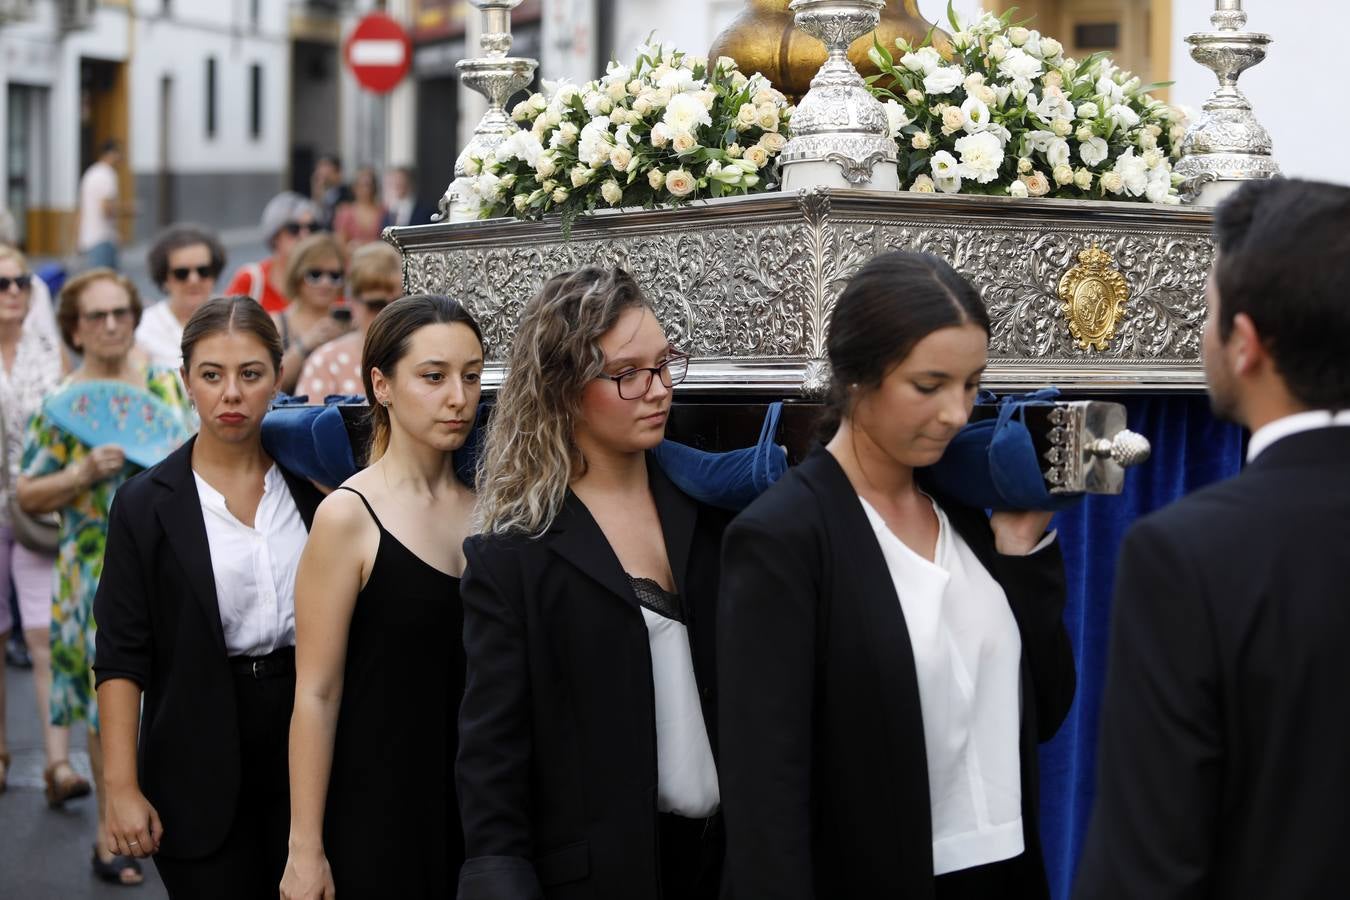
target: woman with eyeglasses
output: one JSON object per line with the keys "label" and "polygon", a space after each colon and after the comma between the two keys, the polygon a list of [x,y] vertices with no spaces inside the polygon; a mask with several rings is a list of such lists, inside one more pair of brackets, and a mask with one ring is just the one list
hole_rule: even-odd
{"label": "woman with eyeglasses", "polygon": [[149,271],[154,281],[165,293],[165,300],[146,309],[136,330],[136,343],[153,364],[175,369],[181,365],[181,343],[184,326],[195,311],[211,298],[216,281],[226,262],[225,250],[215,232],[195,225],[174,225],[162,232],[152,245],[147,257]]}
{"label": "woman with eyeglasses", "polygon": [[[113,443],[90,447],[40,413],[29,424],[17,487],[19,506],[30,515],[60,512],[60,531],[50,641],[52,664],[51,721],[63,727],[88,722],[90,761],[102,824],[106,810],[99,725],[92,670],[95,636],[93,600],[102,572],[110,506],[117,487],[142,469],[126,459],[123,448]],[[60,387],[90,381],[120,381],[146,390],[188,422],[188,405],[179,377],[173,370],[144,365],[134,353],[134,334],[143,310],[138,292],[130,280],[109,269],[95,269],[68,280],[59,294],[57,320],[64,342],[83,359]],[[116,851],[104,826],[99,824],[92,861],[93,870],[101,879],[122,884],[139,884],[143,879],[139,862]]]}
{"label": "woman with eyeglasses", "polygon": [[[0,534],[0,645],[7,640],[13,627],[20,625],[32,659],[38,711],[42,722],[46,760],[45,775],[47,803],[57,809],[67,800],[89,794],[91,784],[72,769],[69,760],[69,728],[52,724],[48,711],[52,679],[49,629],[52,616],[52,579],[57,557],[53,550],[25,545],[14,517],[13,498],[28,420],[40,409],[43,399],[55,391],[64,373],[62,349],[43,328],[34,326],[29,316],[35,281],[25,257],[17,250],[0,244],[0,421]],[[5,791],[10,762],[5,730],[5,667],[0,665],[0,792]],[[12,622],[10,605],[2,600],[12,581],[17,596],[20,622]]]}
{"label": "woman with eyeglasses", "polygon": [[291,253],[298,242],[309,236],[324,230],[321,210],[313,201],[295,192],[285,191],[273,197],[264,208],[261,219],[261,227],[270,255],[260,262],[246,264],[236,271],[225,289],[225,294],[230,296],[241,295],[250,296],[270,313],[282,311],[288,306],[290,294],[285,286],[287,268]]}
{"label": "woman with eyeglasses", "polygon": [[714,607],[718,590],[720,542],[727,515],[698,503],[674,486],[647,453],[662,441],[675,385],[685,378],[689,359],[674,348],[636,281],[625,271],[590,268],[554,276],[527,305],[513,343],[508,373],[492,416],[478,483],[482,533],[465,541],[467,568],[461,589],[467,669],[456,774],[467,859],[460,876],[459,900],[589,897],[593,900],[685,900],[717,897],[722,855],[715,735]]}
{"label": "woman with eyeglasses", "polygon": [[306,395],[315,403],[330,395],[348,395],[365,396],[361,368],[362,352],[368,328],[380,311],[402,295],[402,258],[394,248],[381,242],[362,246],[352,254],[347,281],[350,291],[353,330],[323,345],[312,353],[301,372],[295,393]]}
{"label": "woman with eyeglasses", "polygon": [[330,233],[319,233],[304,239],[292,251],[286,271],[285,288],[291,301],[287,309],[273,314],[284,348],[280,390],[287,393],[293,392],[309,355],[320,346],[348,331],[350,327],[350,309],[341,304],[345,274],[345,253],[340,243]]}

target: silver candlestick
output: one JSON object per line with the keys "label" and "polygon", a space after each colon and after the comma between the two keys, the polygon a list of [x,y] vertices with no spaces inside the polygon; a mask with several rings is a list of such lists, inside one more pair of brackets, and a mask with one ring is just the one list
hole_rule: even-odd
{"label": "silver candlestick", "polygon": [[1277,177],[1281,172],[1272,155],[1272,142],[1268,132],[1256,119],[1249,101],[1236,85],[1241,72],[1263,61],[1271,37],[1267,34],[1244,31],[1248,15],[1241,9],[1241,0],[1216,0],[1216,11],[1209,17],[1215,31],[1188,35],[1192,58],[1216,73],[1220,86],[1204,104],[1201,116],[1188,130],[1182,144],[1182,156],[1174,170],[1184,178],[1181,189],[1184,201],[1212,206],[1244,181]]}
{"label": "silver candlestick", "polygon": [[[523,0],[471,0],[472,5],[482,13],[482,31],[479,42],[481,56],[461,60],[455,65],[465,85],[488,98],[488,108],[476,127],[472,137],[459,156],[454,167],[454,179],[467,175],[466,163],[470,156],[482,157],[495,148],[518,127],[506,112],[505,105],[511,96],[529,85],[538,65],[538,60],[507,56],[512,44],[510,12]],[[439,203],[440,219],[448,219],[458,199],[453,180]]]}
{"label": "silver candlestick", "polygon": [[796,27],[824,42],[829,54],[791,118],[792,137],[781,153],[783,190],[818,186],[896,191],[899,187],[896,144],[891,137],[885,107],[871,95],[858,71],[849,60],[846,52],[853,41],[877,28],[884,0],[793,0],[789,7],[795,14]]}

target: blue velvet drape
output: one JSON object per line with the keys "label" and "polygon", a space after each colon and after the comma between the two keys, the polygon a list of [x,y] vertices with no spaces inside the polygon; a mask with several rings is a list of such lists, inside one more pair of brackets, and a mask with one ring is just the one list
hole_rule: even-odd
{"label": "blue velvet drape", "polygon": [[1069,593],[1065,617],[1077,661],[1078,683],[1074,705],[1056,737],[1041,748],[1041,832],[1052,894],[1058,900],[1068,897],[1093,803],[1099,714],[1108,650],[1107,638],[1116,560],[1123,536],[1133,521],[1207,484],[1236,474],[1241,469],[1246,437],[1239,427],[1215,420],[1204,395],[1102,398],[1125,403],[1130,428],[1148,437],[1154,449],[1149,461],[1128,474],[1122,496],[1088,496],[1081,504],[1057,514],[1056,523],[1066,562]]}

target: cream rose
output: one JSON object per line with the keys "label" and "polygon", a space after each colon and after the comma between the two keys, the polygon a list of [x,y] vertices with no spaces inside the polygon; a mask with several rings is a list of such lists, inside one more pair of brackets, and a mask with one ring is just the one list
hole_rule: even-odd
{"label": "cream rose", "polygon": [[1103,190],[1115,194],[1119,194],[1124,190],[1125,184],[1122,176],[1113,171],[1102,174],[1100,181]]}
{"label": "cream rose", "polygon": [[758,118],[758,112],[755,106],[748,103],[741,105],[737,113],[736,121],[738,126],[742,128],[748,128],[754,125]]}
{"label": "cream rose", "polygon": [[665,185],[665,174],[658,168],[654,168],[648,172],[648,179],[650,187],[654,190],[659,190]]}
{"label": "cream rose", "polygon": [[931,146],[931,137],[925,132],[918,132],[912,138],[910,143],[912,148],[918,150],[928,150]]}
{"label": "cream rose", "polygon": [[756,123],[758,127],[767,132],[776,132],[779,126],[779,116],[777,108],[767,104],[759,109],[758,115]]}
{"label": "cream rose", "polygon": [[1074,185],[1085,192],[1091,188],[1093,181],[1093,174],[1089,169],[1081,168],[1074,172]]}
{"label": "cream rose", "polygon": [[910,192],[931,194],[936,192],[936,187],[932,178],[926,174],[920,174],[914,181],[908,189]]}
{"label": "cream rose", "polygon": [[753,163],[756,169],[761,168],[767,164],[769,159],[768,153],[763,146],[755,145],[745,150],[743,157],[745,161]]}
{"label": "cream rose", "polygon": [[1023,176],[1021,180],[1026,184],[1027,190],[1030,196],[1035,197],[1039,197],[1044,196],[1050,192],[1051,187],[1045,175],[1040,172],[1033,172],[1032,174]]}
{"label": "cream rose", "polygon": [[697,181],[688,171],[681,169],[675,169],[666,174],[665,181],[665,187],[674,197],[685,197],[692,193],[697,187]]}
{"label": "cream rose", "polygon": [[617,146],[610,152],[610,165],[616,170],[620,172],[627,172],[633,160],[632,150],[625,146]]}
{"label": "cream rose", "polygon": [[769,153],[774,154],[781,152],[787,142],[787,138],[779,132],[769,132],[761,136],[758,143],[766,149]]}
{"label": "cream rose", "polygon": [[953,106],[948,106],[943,109],[942,116],[943,127],[952,131],[960,130],[965,123],[966,117],[961,108]]}
{"label": "cream rose", "polygon": [[1052,176],[1055,184],[1061,186],[1071,184],[1075,181],[1075,174],[1071,166],[1067,165],[1060,165],[1053,169]]}
{"label": "cream rose", "polygon": [[622,199],[623,191],[617,181],[611,179],[604,182],[601,186],[601,193],[604,200],[611,205],[618,205]]}
{"label": "cream rose", "polygon": [[565,188],[560,186],[552,191],[551,198],[556,203],[561,203],[567,200],[570,192]]}
{"label": "cream rose", "polygon": [[674,135],[671,141],[671,146],[676,152],[681,154],[689,152],[697,148],[699,145],[697,141],[691,133],[687,131],[678,131]]}
{"label": "cream rose", "polygon": [[1008,193],[1010,197],[1022,199],[1027,198],[1029,194],[1026,184],[1022,181],[1018,180],[1011,183],[1008,188]]}

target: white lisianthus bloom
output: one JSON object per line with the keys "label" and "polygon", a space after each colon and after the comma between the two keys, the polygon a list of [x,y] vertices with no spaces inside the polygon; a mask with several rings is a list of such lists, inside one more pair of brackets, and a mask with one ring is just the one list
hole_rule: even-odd
{"label": "white lisianthus bloom", "polygon": [[903,106],[894,100],[887,100],[885,106],[888,122],[889,133],[892,138],[899,137],[904,127],[910,124],[910,120]]}
{"label": "white lisianthus bloom", "polygon": [[959,66],[943,66],[935,69],[923,78],[924,90],[931,95],[944,95],[951,92],[962,85],[964,74]]}
{"label": "white lisianthus bloom", "polygon": [[648,179],[650,187],[654,190],[659,190],[664,187],[665,181],[665,174],[658,166],[648,171]]}
{"label": "white lisianthus bloom", "polygon": [[683,154],[688,153],[699,148],[698,140],[688,131],[677,131],[672,138],[671,143],[672,149],[678,154]]}
{"label": "white lisianthus bloom", "polygon": [[[992,89],[999,108],[1004,108],[1012,94],[1012,90],[1010,86],[1006,85],[997,85]],[[987,97],[982,94],[980,99],[984,99],[986,103],[990,102]],[[986,85],[986,90],[990,89]]]}
{"label": "white lisianthus bloom", "polygon": [[1068,166],[1071,160],[1071,150],[1069,144],[1064,139],[1058,139],[1053,141],[1046,152],[1046,158],[1053,167]]}
{"label": "white lisianthus bloom", "polygon": [[1043,56],[1041,45],[1041,36],[1039,32],[1033,29],[1029,33],[1028,39],[1022,49],[1030,55],[1039,58]]}
{"label": "white lisianthus bloom", "polygon": [[632,77],[632,69],[626,65],[615,60],[610,60],[606,66],[606,73],[602,80],[608,83],[616,81],[624,83],[628,82]]}
{"label": "white lisianthus bloom", "polygon": [[1140,196],[1144,194],[1147,188],[1149,177],[1148,168],[1145,164],[1143,159],[1135,157],[1133,148],[1129,148],[1117,159],[1113,172],[1121,178],[1126,192],[1133,196]]}
{"label": "white lisianthus bloom", "polygon": [[693,132],[697,127],[710,125],[712,120],[708,110],[698,98],[686,93],[674,95],[667,106],[662,121],[674,132]]}
{"label": "white lisianthus bloom", "polygon": [[1063,54],[1063,45],[1058,40],[1046,36],[1042,36],[1040,42],[1041,55],[1048,60],[1058,59]]}
{"label": "white lisianthus bloom", "polygon": [[618,146],[632,147],[637,145],[638,139],[633,136],[631,126],[625,123],[620,125],[616,130],[614,138],[614,143]]}
{"label": "white lisianthus bloom", "polygon": [[581,131],[578,143],[578,159],[590,165],[601,165],[608,159],[610,151],[613,146],[613,138],[609,131],[610,121],[607,117],[601,116],[591,120]]}
{"label": "white lisianthus bloom", "polygon": [[990,61],[997,63],[1002,62],[1013,48],[1010,42],[1005,37],[997,36],[990,40],[986,54]]}
{"label": "white lisianthus bloom", "polygon": [[551,197],[554,203],[561,203],[567,200],[569,192],[566,188],[559,186],[552,191]]}
{"label": "white lisianthus bloom", "polygon": [[963,178],[969,178],[982,184],[986,184],[996,179],[1004,158],[1003,146],[996,137],[987,133],[978,133],[959,138],[955,143],[955,148],[961,159],[959,174]]}
{"label": "white lisianthus bloom", "polygon": [[532,132],[522,130],[515,132],[499,145],[496,151],[496,156],[499,161],[503,162],[513,159],[519,159],[532,168],[537,166],[540,156],[544,151],[542,143]]}
{"label": "white lisianthus bloom", "polygon": [[1048,152],[1050,147],[1058,138],[1053,132],[1046,130],[1033,130],[1026,133],[1025,138],[1030,152],[1039,152],[1043,153]]}
{"label": "white lisianthus bloom", "polygon": [[1171,190],[1170,178],[1170,174],[1166,174],[1164,178],[1160,179],[1150,178],[1147,186],[1145,192],[1146,199],[1150,202],[1157,203],[1166,203]]}
{"label": "white lisianthus bloom", "polygon": [[592,170],[588,166],[579,164],[571,169],[569,174],[571,183],[573,187],[582,187],[591,181],[592,175]]}
{"label": "white lisianthus bloom", "polygon": [[933,178],[937,181],[944,179],[960,178],[960,163],[947,151],[943,150],[934,153],[930,161],[930,166]]}
{"label": "white lisianthus bloom", "polygon": [[618,205],[622,201],[623,191],[620,185],[615,180],[611,179],[604,182],[601,186],[601,194],[603,199],[612,206]]}
{"label": "white lisianthus bloom", "polygon": [[930,148],[931,144],[931,137],[925,132],[918,132],[911,138],[911,147],[916,150],[926,150]]}
{"label": "white lisianthus bloom", "polygon": [[610,164],[616,171],[623,172],[627,172],[633,160],[633,154],[630,148],[622,143],[613,149],[610,154]]}
{"label": "white lisianthus bloom", "polygon": [[770,132],[761,136],[758,143],[762,146],[771,154],[775,154],[781,152],[787,142],[787,138],[779,132]]}
{"label": "white lisianthus bloom", "polygon": [[1052,172],[1052,177],[1056,185],[1063,186],[1074,183],[1075,177],[1075,173],[1070,165],[1056,165]]}
{"label": "white lisianthus bloom", "polygon": [[967,133],[976,133],[984,130],[990,125],[990,113],[988,105],[976,97],[968,97],[959,108],[964,120],[962,127]]}
{"label": "white lisianthus bloom", "polygon": [[992,121],[984,133],[992,135],[1004,146],[1011,140],[1011,132],[1003,125]]}
{"label": "white lisianthus bloom", "polygon": [[1028,174],[1034,169],[1034,165],[1031,159],[1027,157],[1022,157],[1018,159],[1017,166],[1017,172],[1020,174]]}
{"label": "white lisianthus bloom", "polygon": [[1140,124],[1140,116],[1130,107],[1120,102],[1107,109],[1106,114],[1107,118],[1116,123],[1117,127],[1132,128]]}
{"label": "white lisianthus bloom", "polygon": [[1026,185],[1028,193],[1032,197],[1041,197],[1047,195],[1050,191],[1050,185],[1048,180],[1044,174],[1038,171],[1028,175],[1022,176],[1021,181]]}
{"label": "white lisianthus bloom", "polygon": [[994,34],[1002,30],[1003,24],[999,18],[988,11],[982,12],[981,16],[974,25],[969,26],[968,30],[976,34]]}
{"label": "white lisianthus bloom", "polygon": [[1085,192],[1091,188],[1093,181],[1093,174],[1088,168],[1080,168],[1074,172],[1074,185]]}
{"label": "white lisianthus bloom", "polygon": [[1106,160],[1109,153],[1109,146],[1103,138],[1093,136],[1089,140],[1079,143],[1079,158],[1089,167],[1096,167]]}
{"label": "white lisianthus bloom", "polygon": [[1008,196],[1015,198],[1024,199],[1028,197],[1029,193],[1026,185],[1022,180],[1018,180],[1011,183],[1008,187]]}
{"label": "white lisianthus bloom", "polygon": [[665,187],[674,197],[685,197],[692,193],[697,187],[697,181],[689,172],[683,169],[675,169],[666,174],[665,181]]}
{"label": "white lisianthus bloom", "polygon": [[703,80],[695,78],[692,71],[682,68],[672,70],[657,80],[658,87],[669,92],[672,98],[680,94],[689,93],[695,93],[703,90],[706,84]]}
{"label": "white lisianthus bloom", "polygon": [[1124,98],[1124,90],[1111,77],[1103,76],[1098,78],[1095,87],[1095,91],[1100,97],[1102,104],[1107,107],[1121,103]]}
{"label": "white lisianthus bloom", "polygon": [[1120,175],[1113,171],[1101,174],[1100,183],[1103,191],[1115,194],[1120,194],[1124,189],[1124,180]]}
{"label": "white lisianthus bloom", "polygon": [[1095,119],[1099,116],[1100,112],[1097,104],[1089,101],[1081,104],[1077,107],[1076,114],[1079,119],[1090,121]]}
{"label": "white lisianthus bloom", "polygon": [[583,105],[587,113],[592,116],[606,115],[613,110],[613,103],[607,94],[598,92],[587,92],[583,97]]}
{"label": "white lisianthus bloom", "polygon": [[756,145],[744,150],[743,159],[748,163],[752,163],[756,169],[761,168],[767,164],[770,156],[764,146]]}
{"label": "white lisianthus bloom", "polygon": [[663,122],[653,126],[649,135],[649,139],[652,145],[658,149],[666,147],[670,142],[674,136],[672,130]]}
{"label": "white lisianthus bloom", "polygon": [[903,55],[899,61],[901,66],[910,71],[925,77],[943,65],[944,61],[936,49],[930,46],[921,48],[917,50]]}
{"label": "white lisianthus bloom", "polygon": [[1062,138],[1072,134],[1074,130],[1072,123],[1068,118],[1055,118],[1051,123],[1051,129],[1054,134]]}
{"label": "white lisianthus bloom", "polygon": [[961,177],[956,177],[935,179],[936,186],[939,192],[952,194],[960,192],[963,183]]}
{"label": "white lisianthus bloom", "polygon": [[751,127],[755,124],[758,118],[758,113],[757,108],[752,104],[746,103],[741,105],[737,112],[736,121],[737,125],[743,129]]}
{"label": "white lisianthus bloom", "polygon": [[936,186],[932,178],[926,174],[920,174],[908,188],[910,192],[931,194],[936,192]]}

